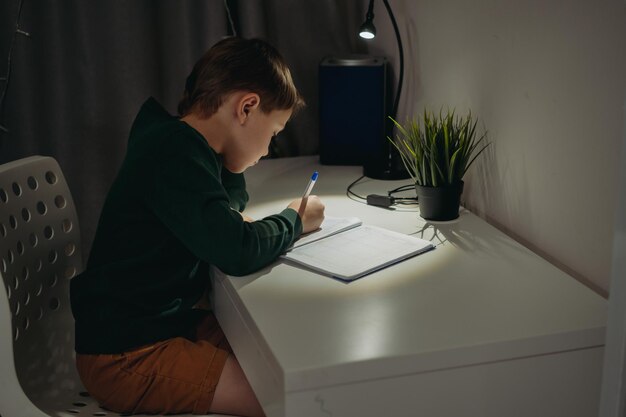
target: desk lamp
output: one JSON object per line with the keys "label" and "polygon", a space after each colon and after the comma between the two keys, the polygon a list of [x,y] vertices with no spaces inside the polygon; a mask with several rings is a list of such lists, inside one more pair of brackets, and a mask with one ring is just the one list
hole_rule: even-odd
{"label": "desk lamp", "polygon": [[[364,166],[364,175],[371,178],[387,180],[402,179],[409,178],[408,174],[401,163],[400,158],[397,152],[391,145],[386,138],[383,138],[385,144],[384,148],[387,155],[382,155],[387,159],[383,165],[385,169],[380,169],[379,166],[373,167]],[[400,66],[398,82],[392,111],[390,116],[396,121],[398,106],[403,82],[404,64],[404,60],[403,49],[400,35],[396,21],[390,6],[388,0],[382,0],[385,6],[393,26],[397,42],[399,53]],[[359,36],[368,40],[375,38],[376,34],[376,29],[373,22],[374,18],[373,8],[374,4],[374,0],[370,0],[369,3],[365,21],[361,26],[359,32]],[[386,124],[388,136],[393,138],[393,126],[388,120]]]}

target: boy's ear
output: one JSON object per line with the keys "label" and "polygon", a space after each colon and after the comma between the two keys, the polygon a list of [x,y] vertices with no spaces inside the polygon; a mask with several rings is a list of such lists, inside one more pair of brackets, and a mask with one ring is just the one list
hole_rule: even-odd
{"label": "boy's ear", "polygon": [[255,93],[247,93],[242,96],[238,102],[237,107],[237,116],[242,125],[247,119],[250,114],[250,112],[260,107],[260,96]]}

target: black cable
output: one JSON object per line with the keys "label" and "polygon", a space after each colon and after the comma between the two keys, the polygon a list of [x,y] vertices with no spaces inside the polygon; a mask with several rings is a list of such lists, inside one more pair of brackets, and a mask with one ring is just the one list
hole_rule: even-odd
{"label": "black cable", "polygon": [[352,188],[366,176],[362,175],[349,185],[346,190],[346,196],[352,200],[364,204],[385,208],[394,208],[391,206],[406,205],[414,205],[418,204],[417,197],[393,197],[392,194],[403,191],[407,191],[415,187],[413,184],[409,184],[401,186],[387,192],[387,196],[383,195],[370,194],[366,196],[359,195],[352,191]]}
{"label": "black cable", "polygon": [[347,187],[346,194],[349,198],[353,199],[356,198],[364,201],[359,201],[363,203],[366,199],[366,197],[361,196],[351,191],[351,188],[355,185],[366,176],[362,175],[354,181]]}
{"label": "black cable", "polygon": [[[14,45],[17,33],[28,37],[31,35],[27,32],[22,31],[19,27],[19,23],[23,5],[24,0],[20,0],[18,5],[18,9],[16,21],[15,28],[9,47],[8,55],[7,60],[7,66],[6,73],[2,80],[5,84],[1,94],[0,95],[0,118],[4,113],[4,109],[5,97],[9,86],[11,71],[11,59]],[[8,129],[0,124],[0,131],[8,132]]]}
{"label": "black cable", "polygon": [[418,203],[417,197],[393,197],[393,194],[397,193],[411,190],[415,190],[415,184],[407,184],[402,186],[401,186],[389,191],[388,190],[388,195],[392,200],[392,204],[396,204],[413,205]]}
{"label": "black cable", "polygon": [[231,13],[230,8],[228,4],[228,0],[224,0],[223,2],[229,23],[231,32],[230,36],[237,37],[237,33],[233,19]]}
{"label": "black cable", "polygon": [[413,197],[413,198],[402,199],[394,198],[392,200],[393,204],[394,204],[415,205],[419,203],[417,197]]}
{"label": "black cable", "polygon": [[412,184],[408,184],[396,188],[392,190],[388,191],[388,195],[390,195],[399,192],[406,191],[412,189],[414,189],[415,186]]}

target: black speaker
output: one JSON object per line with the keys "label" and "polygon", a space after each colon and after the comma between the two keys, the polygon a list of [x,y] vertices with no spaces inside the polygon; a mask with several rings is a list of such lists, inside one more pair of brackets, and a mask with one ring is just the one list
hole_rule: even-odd
{"label": "black speaker", "polygon": [[321,164],[336,165],[382,165],[388,152],[386,134],[388,107],[389,102],[388,91],[387,62],[385,58],[368,56],[352,56],[348,57],[328,57],[319,64],[319,94],[320,160]]}

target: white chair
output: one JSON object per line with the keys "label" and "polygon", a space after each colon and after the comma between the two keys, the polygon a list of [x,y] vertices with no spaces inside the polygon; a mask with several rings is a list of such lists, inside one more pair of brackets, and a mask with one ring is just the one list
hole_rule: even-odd
{"label": "white chair", "polygon": [[58,163],[51,157],[35,156],[0,165],[0,268],[4,289],[0,291],[0,417],[89,416],[115,416],[119,414],[101,408],[89,395],[81,383],[75,368],[74,339],[74,324],[69,302],[69,280],[82,271],[82,262],[78,219],[70,192]]}

